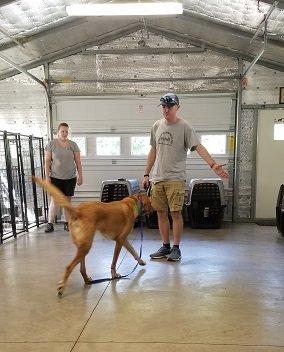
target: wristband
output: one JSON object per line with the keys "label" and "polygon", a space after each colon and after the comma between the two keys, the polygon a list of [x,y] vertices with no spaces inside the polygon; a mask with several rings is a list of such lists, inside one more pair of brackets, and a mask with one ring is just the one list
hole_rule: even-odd
{"label": "wristband", "polygon": [[144,177],[149,177],[149,174],[144,174]]}
{"label": "wristband", "polygon": [[214,168],[212,167],[217,164],[215,161],[211,166],[210,164],[210,168]]}

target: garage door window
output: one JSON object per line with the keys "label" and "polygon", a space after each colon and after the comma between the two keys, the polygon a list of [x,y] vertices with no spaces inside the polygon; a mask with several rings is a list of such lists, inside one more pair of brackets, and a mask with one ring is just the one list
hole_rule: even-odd
{"label": "garage door window", "polygon": [[225,155],[226,153],[226,144],[227,136],[224,134],[214,134],[212,135],[201,135],[201,144],[207,149],[210,154],[215,154]]}
{"label": "garage door window", "polygon": [[150,150],[150,137],[148,136],[132,136],[131,139],[131,155],[134,156],[147,156]]}
{"label": "garage door window", "polygon": [[100,137],[96,137],[96,154],[99,156],[119,156],[120,154],[121,142],[120,137],[116,136],[104,136]]}
{"label": "garage door window", "polygon": [[284,123],[275,123],[274,126],[274,140],[284,140]]}

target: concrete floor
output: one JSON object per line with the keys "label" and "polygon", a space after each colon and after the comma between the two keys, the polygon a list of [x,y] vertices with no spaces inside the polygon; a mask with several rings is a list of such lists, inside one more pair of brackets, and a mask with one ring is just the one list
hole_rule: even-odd
{"label": "concrete floor", "polygon": [[[67,233],[62,231],[62,226],[56,226],[56,232],[45,235],[43,227],[0,247],[0,352],[68,351],[81,352],[159,351],[224,352],[274,352],[284,351],[284,238],[279,235],[275,227],[262,227],[252,224],[225,225],[221,230],[199,230],[185,229],[183,237],[181,262],[171,263],[164,260],[151,261],[148,254],[160,247],[160,239],[157,230],[146,230],[143,246],[143,257],[147,262],[146,268],[139,267],[128,279],[107,283],[85,286],[77,268],[72,273],[64,295],[60,299],[56,294],[56,285],[66,265],[76,251]],[[88,273],[94,278],[108,277],[114,243],[97,236],[92,251],[87,258]],[[120,265],[119,272],[124,275],[134,267],[134,260],[127,254]],[[133,242],[139,249],[139,240]]]}

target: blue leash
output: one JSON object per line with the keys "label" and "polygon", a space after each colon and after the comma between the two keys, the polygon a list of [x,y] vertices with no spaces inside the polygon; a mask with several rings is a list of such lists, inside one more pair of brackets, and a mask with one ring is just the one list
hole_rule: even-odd
{"label": "blue leash", "polygon": [[[89,283],[87,284],[96,284],[109,281],[118,280],[125,278],[126,278],[134,272],[139,264],[138,261],[135,266],[132,270],[132,271],[125,275],[123,275],[119,277],[111,278],[105,278],[93,280]],[[144,234],[143,233],[143,219],[141,214],[140,217],[140,227],[139,225],[140,232],[141,243],[140,245],[139,256],[141,259],[142,255],[142,246]],[[135,241],[137,234],[134,238]]]}

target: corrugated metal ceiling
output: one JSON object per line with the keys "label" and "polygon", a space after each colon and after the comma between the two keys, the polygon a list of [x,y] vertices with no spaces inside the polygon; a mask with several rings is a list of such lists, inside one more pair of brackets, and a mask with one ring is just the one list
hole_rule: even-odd
{"label": "corrugated metal ceiling", "polygon": [[[284,1],[230,0],[183,0],[184,11],[183,15],[171,17],[150,17],[142,19],[138,17],[130,18],[69,18],[66,13],[65,6],[74,3],[90,3],[99,1],[57,0],[22,0],[20,1],[0,1],[0,54],[28,69],[78,52],[93,45],[99,45],[146,27],[149,33],[162,34],[167,37],[197,46],[210,48],[234,57],[242,57],[250,62],[263,46],[262,37],[250,44],[250,40],[261,22],[274,2],[275,7],[267,22],[267,34],[268,42],[264,53],[259,63],[284,72]],[[6,78],[18,72],[11,66],[0,60],[0,78]]]}

